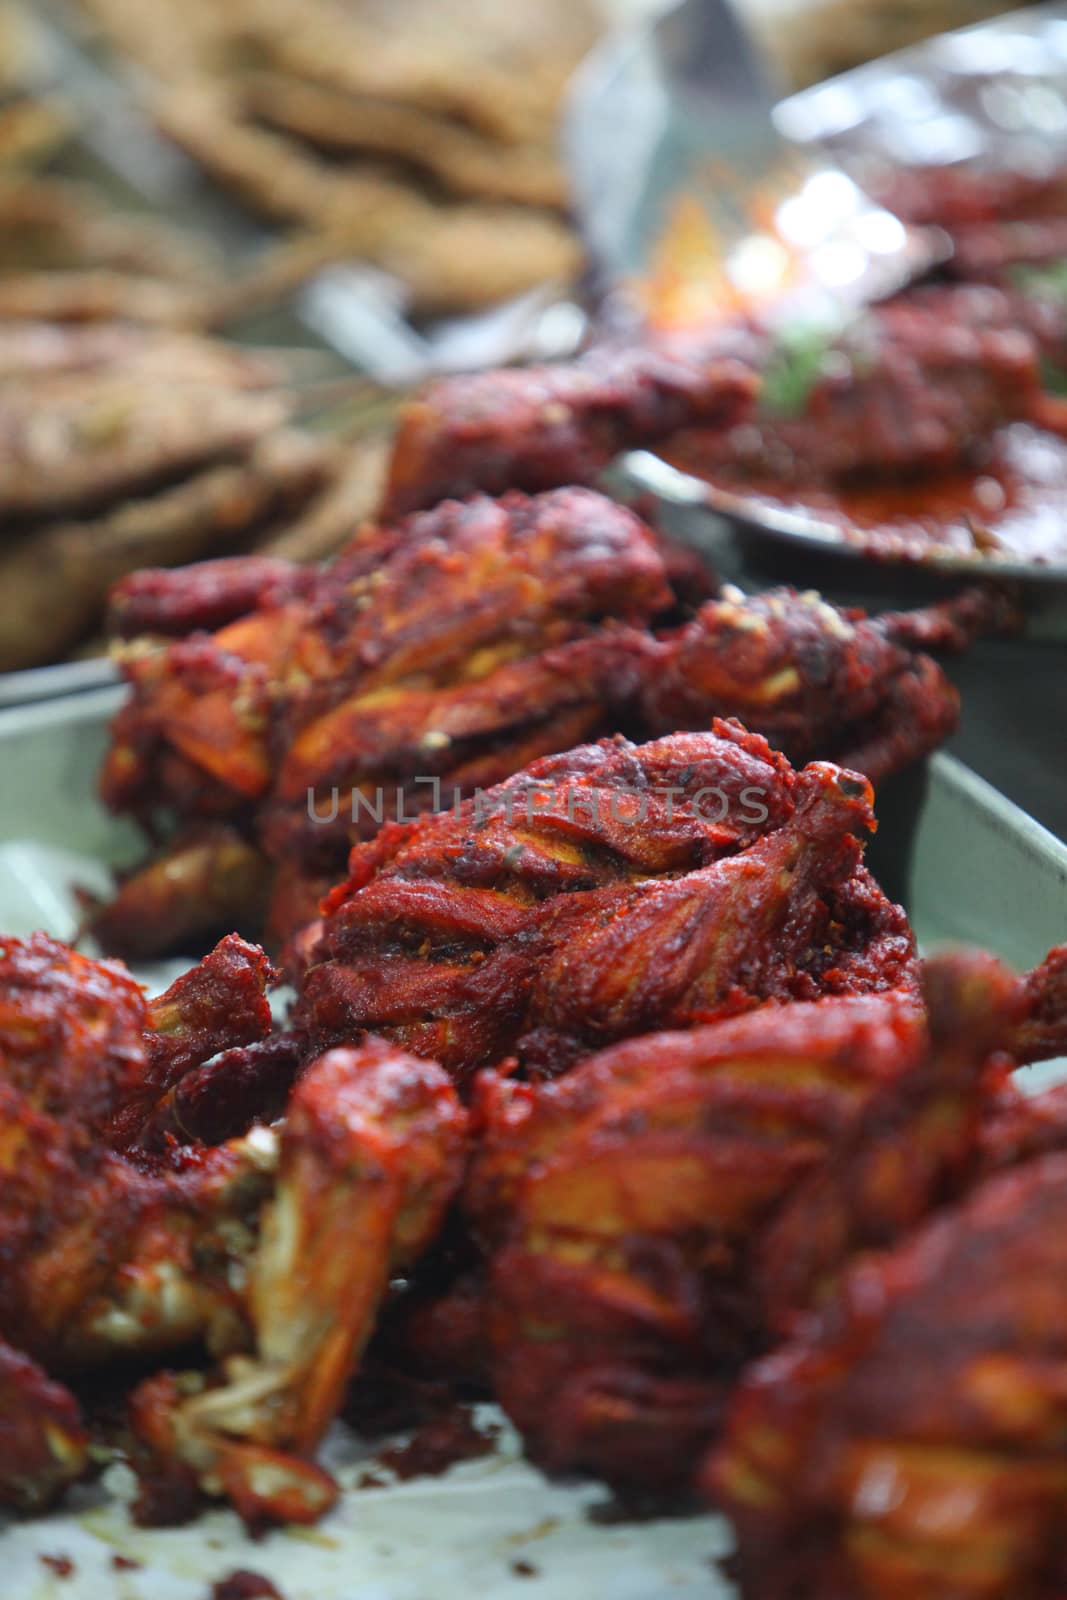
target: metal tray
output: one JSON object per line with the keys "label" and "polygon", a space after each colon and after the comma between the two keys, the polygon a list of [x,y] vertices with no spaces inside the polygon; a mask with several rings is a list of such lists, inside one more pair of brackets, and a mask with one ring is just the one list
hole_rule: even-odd
{"label": "metal tray", "polygon": [[[493,1600],[530,1595],[534,1587],[515,1562],[535,1565],[537,1600],[569,1600],[596,1592],[608,1600],[661,1600],[666,1594],[728,1600],[736,1591],[708,1562],[727,1553],[731,1541],[727,1522],[713,1516],[606,1527],[590,1522],[587,1509],[605,1496],[596,1484],[550,1484],[522,1460],[518,1440],[506,1426],[492,1456],[453,1468],[446,1476],[362,1490],[350,1489],[367,1462],[364,1448],[342,1425],[331,1434],[325,1456],[350,1492],[318,1528],[276,1534],[266,1545],[250,1542],[233,1513],[215,1510],[184,1530],[139,1530],[128,1520],[129,1476],[121,1466],[110,1468],[100,1483],[77,1489],[64,1511],[35,1521],[0,1525],[5,1573],[3,1592],[25,1600],[203,1600],[208,1585],[239,1567],[267,1573],[290,1600],[463,1600],[472,1592]],[[905,901],[924,947],[958,940],[983,944],[1018,967],[1030,966],[1067,935],[1067,847],[954,759],[940,753],[930,763],[887,786],[879,800],[880,827],[869,860],[888,890]],[[0,929],[16,934],[40,927],[70,938],[79,920],[75,884],[104,889],[111,867],[135,859],[141,846],[135,829],[107,815],[95,798],[95,776],[121,692],[110,688],[59,702],[0,710]],[[75,1569],[61,1584],[41,1565],[41,1556],[68,1556]],[[166,965],[137,974],[154,989],[170,980]],[[1067,1062],[1031,1071],[1034,1083],[1067,1071]],[[115,1555],[141,1564],[116,1573]],[[502,1421],[491,1406],[485,1418]]]}
{"label": "metal tray", "polygon": [[7,708],[105,687],[118,682],[118,672],[113,662],[105,656],[0,674],[0,709]]}
{"label": "metal tray", "polygon": [[[1067,164],[1067,5],[1060,0],[948,33],[854,69],[783,100],[774,111],[778,131],[803,150],[828,156],[862,186],[887,165],[912,166],[974,163],[984,169],[1044,173]],[[655,454],[636,451],[625,460],[630,481],[670,503],[702,507],[729,520],[749,534],[857,560],[897,566],[916,566],[957,576],[995,576],[1044,585],[1067,584],[1067,557],[1045,563],[934,546],[871,553],[860,530],[853,533],[802,504],[771,504],[761,497],[721,488],[667,464]]]}

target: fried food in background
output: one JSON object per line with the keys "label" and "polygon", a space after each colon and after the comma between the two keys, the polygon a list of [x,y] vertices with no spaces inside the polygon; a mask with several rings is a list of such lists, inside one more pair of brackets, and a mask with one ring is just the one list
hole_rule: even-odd
{"label": "fried food in background", "polygon": [[50,91],[46,72],[32,27],[23,13],[6,4],[0,4],[0,174],[40,160],[65,140],[72,127],[70,109]]}
{"label": "fried food in background", "polygon": [[136,568],[165,566],[272,544],[290,560],[318,559],[342,542],[378,496],[384,453],[382,444],[345,449],[335,437],[313,435],[291,424],[298,391],[283,389],[276,364],[239,348],[191,334],[112,324],[78,326],[0,322],[0,671],[18,670],[58,659],[79,645],[98,622],[109,585]]}
{"label": "fried food in background", "polygon": [[986,20],[1014,8],[1002,0],[821,0],[789,6],[786,10],[746,0],[753,29],[779,65],[787,84],[799,89],[883,55],[916,44],[940,33]]}
{"label": "fried food in background", "polygon": [[0,320],[23,318],[76,323],[110,317],[127,322],[191,328],[211,321],[220,290],[221,267],[206,248],[195,245],[157,217],[117,209],[79,184],[50,177],[3,175],[0,165]]}
{"label": "fried food in background", "polygon": [[586,2],[492,6],[485,0],[464,0],[443,12],[426,0],[391,7],[374,1],[236,0],[224,10],[169,0],[148,10],[127,0],[82,0],[82,8],[113,49],[147,73],[152,108],[165,132],[256,209],[307,232],[326,260],[365,259],[401,280],[417,313],[471,310],[547,282],[572,278],[580,266],[580,248],[564,217],[565,183],[556,152],[559,105],[567,80],[596,36],[596,11]]}

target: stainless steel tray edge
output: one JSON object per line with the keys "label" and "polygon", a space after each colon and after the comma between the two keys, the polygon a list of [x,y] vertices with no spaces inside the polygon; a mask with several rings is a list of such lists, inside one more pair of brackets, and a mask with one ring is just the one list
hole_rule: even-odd
{"label": "stainless steel tray edge", "polygon": [[888,785],[878,806],[879,831],[868,855],[873,869],[888,891],[904,901],[921,943],[927,947],[947,942],[982,944],[1018,969],[1036,964],[1053,944],[1067,941],[1067,845],[952,755],[939,753],[922,769]]}

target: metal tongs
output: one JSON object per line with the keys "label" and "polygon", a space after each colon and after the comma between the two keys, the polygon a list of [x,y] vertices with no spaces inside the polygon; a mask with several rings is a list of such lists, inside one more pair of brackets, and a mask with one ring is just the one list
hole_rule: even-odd
{"label": "metal tongs", "polygon": [[572,85],[564,127],[565,151],[579,223],[602,286],[639,285],[646,295],[643,312],[668,323],[701,320],[722,305],[768,306],[772,317],[835,324],[860,306],[889,295],[932,265],[938,254],[937,237],[906,227],[828,161],[786,143],[774,126],[777,89],[727,0],[683,0],[663,15],[629,25],[606,38],[584,63]]}

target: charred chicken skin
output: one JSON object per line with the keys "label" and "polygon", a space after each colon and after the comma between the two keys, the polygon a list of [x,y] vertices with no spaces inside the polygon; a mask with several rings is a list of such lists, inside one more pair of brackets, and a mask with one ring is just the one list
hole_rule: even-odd
{"label": "charred chicken skin", "polygon": [[[1033,999],[989,957],[963,956],[936,960],[925,970],[923,987],[789,1004],[703,1027],[629,1041],[593,1056],[556,1082],[536,1085],[485,1072],[478,1080],[474,1114],[483,1131],[465,1192],[466,1207],[490,1257],[485,1298],[492,1384],[536,1459],[551,1470],[589,1469],[615,1483],[643,1489],[686,1488],[743,1363],[769,1346],[794,1315],[831,1292],[838,1273],[858,1250],[894,1241],[984,1168],[980,1123],[1003,1095],[1003,1064],[1033,1040],[1024,1029]],[[784,1496],[801,1473],[798,1455],[781,1474]],[[788,1247],[807,1245],[798,1268]]]}
{"label": "charred chicken skin", "polygon": [[[335,1486],[309,1458],[337,1407],[372,1326],[388,1276],[432,1238],[461,1175],[466,1118],[442,1069],[373,1041],[311,1061],[290,1095],[280,1130],[255,1121],[261,1101],[246,1105],[247,1130],[219,1145],[173,1145],[154,1159],[136,1148],[160,1096],[228,1044],[231,1069],[242,1039],[253,1050],[271,1026],[264,990],[274,975],[260,952],[234,938],[152,1003],[118,965],[91,962],[40,935],[0,945],[0,1331],[14,1347],[60,1373],[137,1354],[162,1356],[201,1341],[221,1363],[213,1379],[152,1379],[135,1398],[134,1417],[149,1486],[165,1481],[173,1515],[181,1514],[200,1492],[227,1495],[249,1521],[313,1519],[332,1502]],[[3,1498],[22,1508],[42,1504],[85,1466],[85,1439],[74,1403],[23,1355],[0,1346],[2,1430],[11,1443],[0,1471]]]}
{"label": "charred chicken skin", "polygon": [[713,733],[678,735],[637,747],[619,739],[539,761],[503,785],[448,812],[389,829],[353,852],[349,879],[329,896],[319,937],[309,928],[296,1020],[316,1049],[368,1028],[441,1063],[461,1079],[513,1052],[532,1074],[553,1074],[608,1040],[697,1021],[766,1001],[900,986],[913,978],[913,947],[904,914],[882,897],[861,866],[863,843],[874,826],[871,789],[862,777],[819,762],[797,773],[761,739],[733,723],[716,723]]}
{"label": "charred chicken skin", "polygon": [[729,427],[749,411],[759,383],[747,362],[711,343],[705,351],[696,340],[663,340],[636,345],[593,349],[569,364],[494,371],[438,381],[408,405],[398,430],[384,505],[386,516],[402,516],[444,500],[516,488],[534,492],[569,484],[591,484],[623,450],[655,444],[690,423],[716,430]]}
{"label": "charred chicken skin", "polygon": [[[1063,1375],[1067,1117],[1062,1093],[977,1107],[960,1096],[966,1062],[975,1083],[998,999],[988,977],[961,994],[948,1081],[956,1079],[956,1135],[935,1115],[934,1081],[907,1106],[896,1102],[896,1124],[871,1116],[852,1141],[848,1182],[827,1172],[818,1195],[794,1195],[795,1221],[803,1208],[818,1248],[838,1257],[836,1281],[824,1281],[821,1305],[793,1323],[792,1338],[746,1373],[729,1404],[725,1434],[704,1472],[707,1491],[734,1520],[739,1542],[737,1571],[746,1600],[1023,1600],[1054,1600],[1064,1586],[1062,1519],[1067,1500]],[[959,1126],[963,1110],[969,1111],[970,1135]]]}
{"label": "charred chicken skin", "polygon": [[[286,868],[279,886],[278,907],[285,908],[288,876],[297,876],[295,927],[312,917],[319,898],[341,873],[349,844],[406,806],[409,814],[432,803],[434,778],[445,790],[500,781],[532,759],[602,730],[602,682],[618,673],[626,639],[613,637],[619,623],[642,623],[670,605],[662,557],[641,521],[599,496],[573,491],[529,501],[521,497],[442,506],[401,530],[368,530],[335,565],[312,577],[293,569],[279,587],[257,594],[255,608],[211,636],[196,633],[159,652],[135,651],[125,666],[134,694],[117,721],[101,787],[110,806],[145,813],[166,805],[186,819],[235,818]],[[110,944],[134,944],[133,913],[120,912],[104,926]],[[220,584],[204,573],[201,588],[216,608]],[[242,581],[232,567],[220,579],[223,588]],[[139,932],[155,919],[135,907]]]}
{"label": "charred chicken skin", "polygon": [[[737,716],[797,759],[833,758],[878,780],[935,746],[956,724],[957,695],[926,650],[952,650],[1007,620],[1003,603],[973,594],[924,612],[873,618],[785,590],[748,600],[733,590],[706,602],[682,628],[654,633],[648,626],[672,604],[668,562],[653,533],[632,513],[590,491],[570,489],[538,496],[446,503],[395,528],[367,528],[339,560],[315,575],[254,559],[141,578],[117,591],[116,610],[123,631],[155,630],[157,645],[131,644],[123,666],[133,693],[116,720],[101,787],[109,806],[148,817],[166,807],[187,825],[162,862],[133,877],[97,925],[97,935],[120,954],[151,952],[167,929],[191,930],[198,914],[214,931],[231,892],[235,916],[254,910],[273,871],[272,936],[280,940],[315,916],[318,900],[343,871],[346,850],[391,818],[409,816],[509,778],[535,759],[617,730],[639,737],[710,726],[714,716]],[[214,634],[195,632],[162,646],[157,636],[233,618]]]}
{"label": "charred chicken skin", "polygon": [[[541,935],[568,936],[526,988],[528,1006],[548,997],[568,1032],[545,1025],[517,1043],[526,1060],[481,1073],[467,1113],[445,1069],[402,1048],[465,1041],[490,1051],[490,1023],[446,1012],[432,1041],[406,1017],[379,1039],[342,1019],[350,1043],[321,1050],[337,1015],[317,1012],[311,979],[338,962],[314,964],[293,1028],[270,1034],[265,992],[274,975],[260,952],[234,938],[151,1003],[119,965],[90,961],[41,936],[0,945],[0,1429],[7,1443],[0,1478],[3,1501],[25,1510],[44,1505],[86,1468],[88,1440],[74,1401],[52,1378],[133,1355],[158,1360],[202,1343],[214,1369],[147,1378],[131,1397],[131,1421],[145,1517],[182,1519],[206,1496],[226,1496],[250,1525],[320,1517],[337,1488],[312,1457],[378,1322],[390,1277],[420,1268],[466,1178],[462,1214],[488,1268],[451,1299],[484,1342],[492,1386],[546,1467],[590,1469],[626,1486],[684,1486],[717,1427],[740,1367],[818,1305],[834,1305],[857,1251],[885,1245],[995,1170],[1067,1144],[1062,1096],[1026,1110],[1005,1083],[1006,1065],[1063,1047],[1063,950],[1018,982],[985,956],[932,963],[919,989],[908,928],[861,871],[856,827],[870,822],[863,781],[823,766],[795,773],[759,740],[732,727],[635,751],[618,743],[558,757],[568,783],[549,787],[550,825],[541,833],[492,817],[457,844],[444,816],[413,825],[408,843],[433,841],[457,875],[434,874],[434,852],[413,850],[386,892],[398,891],[401,955],[432,957],[435,930],[511,927],[515,910]],[[623,792],[672,793],[676,825],[628,846],[626,828],[571,827],[566,797]],[[711,824],[697,812],[695,784],[746,800],[760,777],[768,815]],[[643,1025],[655,1008],[699,1026],[631,1039],[571,1066],[574,1043]],[[346,930],[356,943],[394,910],[371,892],[371,916]],[[753,1013],[699,1025],[720,999],[728,1006],[776,999]],[[804,1212],[814,1244],[794,1267],[791,1229]],[[404,945],[421,894],[424,950]],[[338,891],[338,916],[379,880]],[[719,921],[717,942],[704,927],[705,899]]]}

